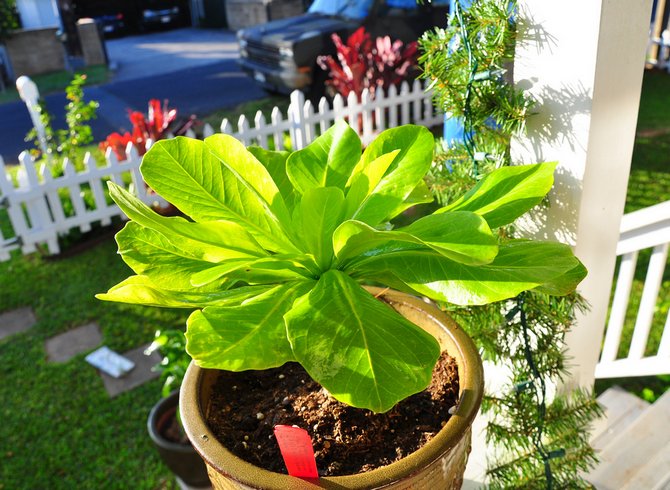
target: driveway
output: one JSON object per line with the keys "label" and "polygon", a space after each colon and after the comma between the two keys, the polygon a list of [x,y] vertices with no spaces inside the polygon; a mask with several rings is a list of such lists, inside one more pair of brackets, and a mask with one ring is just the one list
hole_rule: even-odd
{"label": "driveway", "polygon": [[[186,28],[137,36],[132,36],[107,41],[108,54],[113,73],[108,84],[85,88],[86,100],[96,100],[100,103],[97,119],[91,123],[95,141],[102,141],[109,132],[131,130],[126,110],[139,110],[145,112],[150,98],[168,99],[171,107],[177,108],[180,115],[204,115],[221,108],[231,107],[241,102],[262,98],[265,93],[239,70],[236,62],[237,50],[234,33],[229,31]],[[29,115],[22,101],[0,105],[0,155],[9,163],[16,162],[19,153],[29,146],[22,140],[31,127]],[[48,109],[56,118],[56,126],[64,126],[63,109],[66,103],[65,94],[53,94],[45,97]]]}
{"label": "driveway", "polygon": [[182,71],[227,60],[237,60],[237,45],[234,32],[221,29],[216,30],[186,28],[143,35],[128,36],[123,38],[108,40],[106,44],[110,64],[116,68],[112,82],[119,82]]}

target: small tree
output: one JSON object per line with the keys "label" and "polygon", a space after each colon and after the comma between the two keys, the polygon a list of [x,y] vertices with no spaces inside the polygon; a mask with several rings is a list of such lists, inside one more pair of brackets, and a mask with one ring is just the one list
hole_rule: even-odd
{"label": "small tree", "polygon": [[[96,118],[96,112],[99,105],[97,101],[85,101],[82,87],[86,81],[86,75],[76,74],[66,89],[66,96],[69,102],[65,107],[66,111],[65,118],[67,129],[54,130],[52,126],[53,117],[48,111],[44,102],[40,100],[40,118],[45,129],[47,151],[53,165],[58,165],[62,159],[67,158],[75,164],[78,149],[92,142],[93,136],[91,128],[87,123],[91,120]],[[25,140],[34,142],[39,150],[39,139],[34,127],[27,135]],[[57,168],[56,173],[60,172]]]}

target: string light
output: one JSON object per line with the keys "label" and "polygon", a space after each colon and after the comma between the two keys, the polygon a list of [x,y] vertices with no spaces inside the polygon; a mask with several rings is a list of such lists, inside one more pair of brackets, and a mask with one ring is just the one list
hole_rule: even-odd
{"label": "string light", "polygon": [[[524,308],[525,296],[523,292],[517,298],[517,304],[507,315],[509,321],[518,314],[523,331],[523,338],[524,356],[534,379],[525,381],[516,385],[515,389],[518,393],[533,388],[538,414],[536,425],[532,440],[534,446],[543,461],[545,477],[548,490],[553,490],[553,477],[550,460],[566,455],[564,449],[549,452],[542,442],[546,416],[546,383],[537,368],[530,342],[530,332]],[[463,142],[465,149],[473,163],[473,174],[475,178],[479,178],[479,163],[487,158],[487,153],[476,151],[476,143],[474,137],[474,127],[472,115],[472,98],[475,84],[482,81],[501,80],[505,70],[495,67],[490,67],[482,71],[479,70],[479,63],[473,52],[466,25],[463,18],[463,10],[459,0],[455,0],[454,14],[459,26],[460,37],[462,44],[466,51],[468,59],[469,75],[465,90],[465,96],[463,116],[463,125],[464,129]]]}
{"label": "string light", "polygon": [[523,389],[533,387],[538,411],[536,427],[532,439],[533,444],[543,462],[546,481],[547,486],[547,490],[552,490],[553,486],[553,477],[550,460],[565,456],[565,449],[560,449],[552,451],[548,451],[543,442],[543,435],[546,418],[546,393],[547,389],[545,381],[538,369],[534,358],[530,340],[530,330],[527,319],[525,309],[525,293],[521,293],[516,299],[516,305],[509,313],[515,312],[513,317],[519,314],[519,321],[522,327],[524,356],[531,371],[533,377],[533,381],[526,381],[515,386],[516,391],[524,391],[516,389],[521,385],[525,385]]}

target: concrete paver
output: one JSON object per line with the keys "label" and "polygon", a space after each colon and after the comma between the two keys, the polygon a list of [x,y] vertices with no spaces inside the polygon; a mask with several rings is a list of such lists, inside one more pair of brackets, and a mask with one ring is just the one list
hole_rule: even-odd
{"label": "concrete paver", "polygon": [[121,354],[135,363],[135,368],[121,378],[115,378],[100,372],[105,388],[111,398],[112,398],[126,391],[132,390],[148,381],[158,377],[160,373],[152,371],[152,368],[161,361],[161,357],[157,352],[153,352],[150,356],[145,355],[144,352],[150,344],[147,344]]}
{"label": "concrete paver", "polygon": [[26,331],[32,327],[36,322],[36,317],[31,307],[24,307],[5,312],[0,314],[0,340],[14,334]]}
{"label": "concrete paver", "polygon": [[98,324],[94,322],[78,327],[48,339],[45,343],[45,348],[49,362],[56,362],[60,363],[68,361],[78,354],[92,350],[100,345],[102,341],[102,336]]}

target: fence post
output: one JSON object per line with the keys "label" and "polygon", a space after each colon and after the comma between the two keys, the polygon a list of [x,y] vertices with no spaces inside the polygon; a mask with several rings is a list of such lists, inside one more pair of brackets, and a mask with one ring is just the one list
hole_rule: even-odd
{"label": "fence post", "polygon": [[16,86],[20,96],[26,105],[31,118],[32,123],[36,131],[40,147],[44,155],[48,155],[48,148],[47,150],[45,127],[40,119],[39,96],[39,92],[35,83],[28,76],[21,76],[16,81]]}
{"label": "fence post", "polygon": [[305,100],[305,96],[300,90],[294,90],[290,96],[290,103],[288,111],[288,116],[291,126],[290,133],[292,142],[293,150],[298,150],[304,148],[309,143],[306,139],[305,128],[305,117],[304,112]]}

